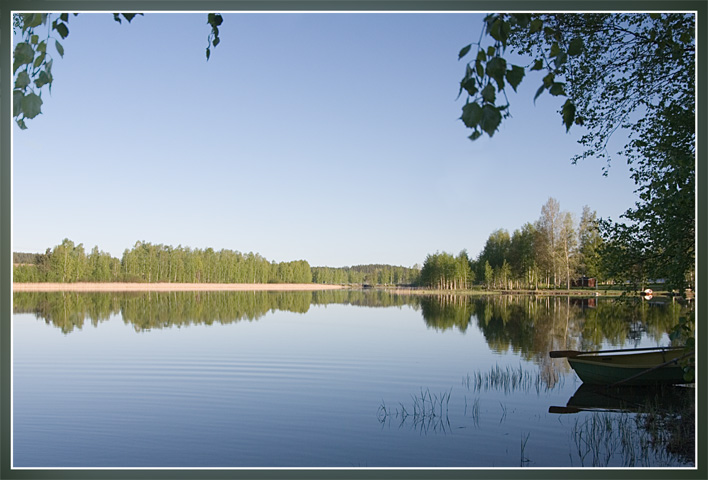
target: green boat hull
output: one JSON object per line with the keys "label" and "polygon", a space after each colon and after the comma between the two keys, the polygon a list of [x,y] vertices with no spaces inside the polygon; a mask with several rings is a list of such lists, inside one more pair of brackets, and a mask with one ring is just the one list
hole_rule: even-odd
{"label": "green boat hull", "polygon": [[682,366],[677,362],[671,362],[683,354],[683,350],[671,350],[646,353],[611,355],[590,355],[583,354],[567,359],[571,366],[582,381],[589,384],[611,385],[620,382],[624,385],[681,384],[688,383],[684,378],[684,372]]}

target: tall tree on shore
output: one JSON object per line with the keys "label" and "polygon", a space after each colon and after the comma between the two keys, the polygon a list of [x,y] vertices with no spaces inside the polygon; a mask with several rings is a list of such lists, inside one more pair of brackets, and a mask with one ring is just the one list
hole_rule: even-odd
{"label": "tall tree on shore", "polygon": [[84,279],[89,269],[87,258],[82,244],[75,245],[73,241],[65,238],[62,243],[54,247],[48,257],[48,265],[47,280],[51,282],[76,282]]}
{"label": "tall tree on shore", "polygon": [[[473,60],[468,63],[460,87],[468,96],[460,119],[472,130],[471,139],[477,139],[485,133],[491,137],[511,114],[504,88],[509,85],[515,90],[529,72],[539,71],[543,79],[535,97],[546,92],[565,100],[558,109],[567,132],[573,125],[585,130],[579,141],[583,151],[571,161],[592,158],[606,159],[606,175],[613,153],[607,149],[616,134],[627,136],[624,146],[617,154],[624,157],[630,166],[640,201],[622,215],[626,222],[601,221],[601,233],[607,241],[603,250],[612,277],[638,279],[645,275],[667,279],[671,286],[681,291],[693,282],[695,267],[695,117],[696,13],[595,13],[489,14],[484,21],[484,30],[492,45],[479,42],[461,48],[459,59],[471,53]],[[526,65],[513,65],[504,57],[510,53],[529,59]]]}
{"label": "tall tree on shore", "polygon": [[559,243],[559,250],[561,262],[564,271],[566,283],[566,288],[570,290],[572,276],[574,276],[575,269],[577,265],[577,254],[576,256],[577,240],[574,224],[574,220],[570,212],[562,212],[560,220]]}
{"label": "tall tree on shore", "polygon": [[473,277],[466,251],[463,249],[457,257],[445,252],[428,255],[420,272],[420,282],[425,286],[443,290],[461,289],[466,288]]}
{"label": "tall tree on shore", "polygon": [[551,197],[542,207],[540,217],[537,221],[535,227],[537,234],[536,241],[538,262],[540,267],[544,273],[547,286],[556,285],[558,277],[558,255],[557,250],[561,215],[559,202],[555,199]]}
{"label": "tall tree on shore", "polygon": [[456,265],[455,276],[458,280],[459,284],[459,288],[466,289],[474,280],[474,273],[471,269],[470,264],[470,260],[468,254],[466,250],[462,250],[458,255],[456,259]]}
{"label": "tall tree on shore", "polygon": [[481,270],[477,273],[480,278],[486,278],[486,263],[488,262],[492,270],[499,270],[504,262],[509,256],[509,252],[511,241],[509,233],[506,229],[497,229],[490,234],[485,244],[476,261],[476,265]]}
{"label": "tall tree on shore", "polygon": [[509,253],[509,261],[513,272],[520,283],[530,287],[537,287],[538,281],[537,269],[536,248],[535,241],[537,233],[533,224],[527,222],[522,228],[514,231],[511,238]]}
{"label": "tall tree on shore", "polygon": [[584,276],[593,277],[599,280],[602,279],[600,261],[600,251],[603,241],[599,229],[599,223],[596,212],[591,210],[589,206],[585,205],[583,209],[578,228],[579,253],[578,262],[578,273]]}
{"label": "tall tree on shore", "polygon": [[484,281],[487,289],[493,288],[494,276],[494,268],[490,264],[488,260],[484,261],[483,269]]}

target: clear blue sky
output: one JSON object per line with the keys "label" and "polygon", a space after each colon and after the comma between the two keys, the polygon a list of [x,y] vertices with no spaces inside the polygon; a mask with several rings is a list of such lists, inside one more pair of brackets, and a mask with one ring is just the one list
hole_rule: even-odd
{"label": "clear blue sky", "polygon": [[500,227],[512,231],[539,218],[542,205],[552,196],[578,219],[584,205],[614,220],[635,202],[634,185],[621,158],[614,159],[608,177],[602,176],[603,159],[572,166],[570,158],[581,151],[576,141],[582,130],[566,133],[557,114],[559,99],[545,95],[532,103],[541,76],[528,75],[517,94],[510,96],[512,116],[491,139],[467,140],[469,132],[459,119],[465,97],[456,98],[465,64],[456,58],[461,47],[479,39],[482,15],[469,13],[246,13],[224,14],[220,45],[205,59],[208,30],[205,13],[148,14],[118,25],[109,13],[81,14],[70,19],[64,58],[54,60],[52,93],[44,92],[43,114],[28,123],[28,131],[13,127],[13,251],[42,252],[68,238],[90,250],[95,245],[118,258],[138,240],[159,244],[256,252],[273,261],[307,260],[311,265],[341,266],[374,263],[414,266],[436,251],[479,253],[490,233]]}

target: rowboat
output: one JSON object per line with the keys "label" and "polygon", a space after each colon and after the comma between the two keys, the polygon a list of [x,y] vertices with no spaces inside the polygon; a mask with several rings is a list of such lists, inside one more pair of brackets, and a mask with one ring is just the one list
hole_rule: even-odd
{"label": "rowboat", "polygon": [[684,371],[680,361],[694,354],[694,350],[687,350],[682,347],[657,347],[650,348],[611,350],[589,352],[569,351],[553,351],[549,353],[552,358],[566,357],[570,365],[584,383],[603,385],[632,385],[675,384],[692,383],[684,379]]}

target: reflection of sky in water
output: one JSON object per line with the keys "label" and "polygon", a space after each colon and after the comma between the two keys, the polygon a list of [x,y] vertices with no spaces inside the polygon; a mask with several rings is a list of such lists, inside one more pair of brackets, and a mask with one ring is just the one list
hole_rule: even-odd
{"label": "reflection of sky in water", "polygon": [[[332,304],[325,306],[312,305],[306,314],[279,311],[269,312],[257,321],[161,328],[138,332],[118,315],[95,327],[89,322],[67,334],[30,314],[16,314],[13,322],[15,466],[410,466],[519,466],[521,439],[528,436],[524,454],[534,462],[525,466],[567,466],[571,445],[566,443],[574,418],[548,414],[549,405],[564,405],[579,385],[573,374],[562,375],[559,384],[550,390],[530,386],[506,393],[503,388],[475,390],[463,380],[478,371],[488,373],[493,367],[520,369],[534,379],[539,368],[512,352],[492,353],[474,321],[464,333],[454,328],[440,331],[427,325],[419,312],[410,307],[364,308]],[[411,414],[424,396],[428,400],[450,398],[423,415],[403,417],[403,408]],[[383,404],[389,410],[383,421],[377,413]]]}

